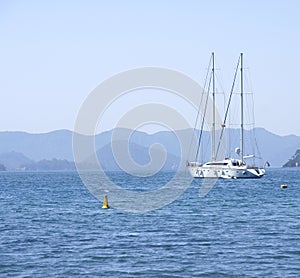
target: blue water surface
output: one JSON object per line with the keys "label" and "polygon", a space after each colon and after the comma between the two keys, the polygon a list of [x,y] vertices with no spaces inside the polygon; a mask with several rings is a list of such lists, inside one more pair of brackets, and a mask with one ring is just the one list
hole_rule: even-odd
{"label": "blue water surface", "polygon": [[[201,180],[194,180],[190,187],[174,202],[160,209],[141,214],[123,212],[113,209],[105,210],[101,208],[101,202],[88,192],[76,172],[0,172],[0,277],[65,277],[76,276],[93,277],[97,276],[116,277],[300,277],[300,169],[270,169],[262,179],[254,180],[220,180],[204,199],[198,196]],[[138,190],[142,180],[120,173],[114,174],[114,178]],[[151,180],[152,188],[157,188],[165,181],[170,180],[171,173],[160,173]],[[279,188],[282,183],[289,185],[287,189]]]}

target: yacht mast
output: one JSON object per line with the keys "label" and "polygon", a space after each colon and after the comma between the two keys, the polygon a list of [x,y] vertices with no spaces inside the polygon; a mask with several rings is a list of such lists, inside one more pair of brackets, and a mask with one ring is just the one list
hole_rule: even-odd
{"label": "yacht mast", "polygon": [[215,66],[214,51],[212,54],[212,69],[213,87],[213,115],[212,132],[212,161],[214,161],[216,160],[215,147],[215,141],[216,143],[215,134],[216,133],[215,126],[215,92]]}
{"label": "yacht mast", "polygon": [[241,69],[240,67],[241,73],[241,122],[240,139],[240,152],[242,163],[244,159],[244,115],[243,106],[244,102],[243,95],[244,91],[243,93],[244,88],[243,81],[243,53],[241,53]]}

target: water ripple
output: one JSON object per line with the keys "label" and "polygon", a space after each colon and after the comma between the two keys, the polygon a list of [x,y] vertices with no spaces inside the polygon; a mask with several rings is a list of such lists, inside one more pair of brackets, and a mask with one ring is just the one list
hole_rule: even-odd
{"label": "water ripple", "polygon": [[[0,277],[18,276],[23,277],[42,277],[46,275],[62,277],[76,276],[143,277],[300,277],[300,216],[300,193],[299,189],[300,177],[297,170],[271,170],[262,180],[232,181],[220,181],[204,199],[198,198],[199,180],[193,182],[191,187],[175,202],[161,209],[143,214],[129,214],[114,210],[102,210],[101,205],[83,186],[77,174],[72,172],[46,173],[0,173],[1,192],[0,197]],[[140,180],[114,174],[114,178],[138,188]],[[170,180],[167,173],[147,181],[155,189],[164,180]],[[281,190],[280,185],[283,180],[290,185],[287,190]]]}

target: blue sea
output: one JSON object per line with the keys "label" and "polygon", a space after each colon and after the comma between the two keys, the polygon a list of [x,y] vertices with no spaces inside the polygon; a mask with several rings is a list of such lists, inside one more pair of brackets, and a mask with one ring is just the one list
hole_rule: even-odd
{"label": "blue sea", "polygon": [[[76,276],[91,277],[253,277],[300,277],[300,169],[269,169],[263,179],[253,180],[219,180],[205,198],[198,197],[201,180],[194,180],[190,187],[174,202],[160,209],[144,213],[128,213],[113,208],[106,210],[101,208],[102,204],[86,188],[76,172],[0,172],[0,277],[72,277]],[[138,189],[142,180],[119,173],[115,173],[113,178]],[[170,179],[171,173],[162,173],[152,177],[151,184],[155,187]],[[282,183],[289,185],[287,189],[279,188]]]}

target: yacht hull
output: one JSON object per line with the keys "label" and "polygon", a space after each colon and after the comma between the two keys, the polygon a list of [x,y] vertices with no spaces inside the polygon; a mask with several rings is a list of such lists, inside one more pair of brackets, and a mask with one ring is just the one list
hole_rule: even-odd
{"label": "yacht hull", "polygon": [[195,166],[188,166],[189,171],[192,177],[197,178],[216,178],[231,179],[260,178],[264,175],[265,171],[264,169],[260,168],[254,168],[242,167],[238,168],[220,167],[215,167]]}

